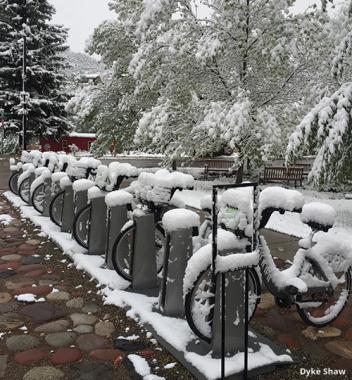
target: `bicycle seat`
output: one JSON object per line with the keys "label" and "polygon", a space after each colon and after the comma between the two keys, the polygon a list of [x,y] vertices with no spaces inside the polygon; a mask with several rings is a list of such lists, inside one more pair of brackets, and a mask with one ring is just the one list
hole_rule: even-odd
{"label": "bicycle seat", "polygon": [[288,211],[295,211],[300,212],[304,204],[304,197],[299,191],[295,190],[287,189],[280,187],[269,187],[261,191],[259,199],[259,211],[270,208],[274,208],[275,210],[283,212]]}
{"label": "bicycle seat", "polygon": [[260,229],[265,227],[269,220],[272,214],[276,211],[283,215],[287,211],[292,212],[301,213],[304,202],[304,197],[299,191],[295,190],[287,189],[280,187],[268,187],[260,193],[259,201]]}
{"label": "bicycle seat", "polygon": [[109,166],[108,171],[108,175],[109,183],[106,187],[107,192],[108,191],[112,191],[118,189],[124,179],[133,178],[139,177],[138,176],[138,169],[130,164],[128,163],[112,162]]}
{"label": "bicycle seat", "polygon": [[336,217],[336,213],[335,209],[331,206],[320,202],[312,202],[304,205],[301,214],[301,221],[309,226],[314,231],[322,231],[327,232],[331,228],[332,228],[335,222]]}

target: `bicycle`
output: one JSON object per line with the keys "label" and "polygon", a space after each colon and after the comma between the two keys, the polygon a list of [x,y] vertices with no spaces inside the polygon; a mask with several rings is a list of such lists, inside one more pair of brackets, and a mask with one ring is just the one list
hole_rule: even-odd
{"label": "bicycle", "polygon": [[47,188],[45,181],[49,178],[51,178],[52,174],[59,168],[60,156],[53,152],[43,152],[42,159],[43,167],[47,168],[47,170],[43,170],[32,183],[30,188],[31,200],[32,205],[38,213],[43,214],[44,210],[44,203],[46,196],[47,192],[52,190]]}
{"label": "bicycle", "polygon": [[[84,179],[94,178],[96,171],[97,167],[100,165],[100,161],[94,159],[88,158],[83,158],[79,161],[73,158],[66,163],[66,174],[60,180],[60,185],[64,182],[73,182],[76,180],[86,178]],[[65,191],[64,189],[60,188],[53,198],[50,204],[49,209],[49,216],[51,221],[59,227],[62,228],[62,213]]]}
{"label": "bicycle", "polygon": [[[162,219],[164,214],[168,211],[178,206],[172,205],[173,197],[177,190],[181,191],[185,189],[193,189],[193,184],[194,180],[192,176],[177,172],[170,173],[166,170],[162,169],[154,174],[150,173],[141,173],[136,182],[131,184],[130,190],[138,201],[139,205],[135,205],[132,214],[150,213],[154,215],[155,234],[156,256],[157,272],[159,275],[163,268],[164,252],[165,231],[162,225]],[[112,263],[115,270],[121,277],[128,281],[132,281],[132,264],[135,238],[137,231],[137,227],[136,222],[132,219],[122,228],[113,245],[112,252]]]}
{"label": "bicycle", "polygon": [[[137,177],[137,168],[136,168],[129,164],[123,164],[116,162],[112,162],[109,166],[101,165],[98,167],[95,179],[96,186],[103,192],[108,192],[115,191],[119,189],[124,180]],[[75,216],[73,224],[73,237],[82,247],[88,249],[89,243],[88,239],[89,237],[90,224],[92,204],[89,202],[86,206],[79,211]],[[110,217],[108,214],[107,219],[109,224]]]}
{"label": "bicycle", "polygon": [[[40,166],[42,156],[41,152],[35,150],[29,152],[23,151],[21,155],[20,161],[16,164],[14,160],[10,158],[10,169],[12,173],[10,177],[8,182],[9,188],[14,194],[19,195],[24,202],[29,203],[30,199],[28,194],[29,190],[29,180],[27,180],[27,176],[31,173],[24,174],[28,169],[31,170]],[[25,182],[20,190],[20,185],[24,180]]]}
{"label": "bicycle", "polygon": [[[259,230],[265,227],[273,212],[277,211],[282,214],[288,211],[300,213],[302,221],[311,227],[312,231],[309,237],[300,241],[300,248],[294,258],[291,266],[281,272],[275,265],[268,246],[263,236],[260,236],[258,248],[258,267],[247,267],[249,288],[248,321],[253,317],[257,306],[260,301],[261,285],[257,271],[261,272],[261,278],[267,290],[274,295],[278,306],[288,308],[295,305],[299,314],[304,322],[317,327],[321,327],[329,324],[338,317],[346,305],[351,289],[352,281],[351,260],[346,253],[346,249],[337,244],[329,245],[331,251],[323,250],[327,243],[313,244],[313,238],[316,232],[321,231],[327,232],[334,223],[333,217],[334,211],[330,206],[322,204],[313,207],[309,204],[303,206],[303,197],[297,197],[297,191],[281,189],[281,194],[294,195],[297,199],[290,198],[291,203],[279,202],[277,198],[277,188],[263,190],[260,198],[259,207],[261,214]],[[212,325],[212,309],[215,301],[214,280],[210,253],[208,260],[203,260],[203,266],[200,271],[192,273],[192,269],[206,248],[211,251],[211,247],[207,246],[197,251],[189,261],[184,281],[185,310],[186,318],[192,331],[201,339],[210,344]],[[316,218],[316,211],[323,208],[326,214],[330,215],[330,220],[326,221]],[[268,200],[270,193],[274,198],[270,204]]]}

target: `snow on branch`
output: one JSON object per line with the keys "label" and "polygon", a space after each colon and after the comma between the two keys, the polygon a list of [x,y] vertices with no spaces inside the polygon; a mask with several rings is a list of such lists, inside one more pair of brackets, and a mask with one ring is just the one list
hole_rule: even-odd
{"label": "snow on branch", "polygon": [[308,178],[316,184],[333,182],[341,175],[348,176],[349,158],[349,154],[351,147],[351,142],[349,136],[351,135],[352,87],[352,83],[346,83],[330,97],[324,97],[303,119],[294,132],[290,137],[286,154],[286,163],[292,163],[306,152],[312,153],[316,152],[317,154],[312,170]]}

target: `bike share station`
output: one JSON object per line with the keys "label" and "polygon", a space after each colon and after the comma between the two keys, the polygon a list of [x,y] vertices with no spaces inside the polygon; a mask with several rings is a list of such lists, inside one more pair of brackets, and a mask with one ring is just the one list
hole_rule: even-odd
{"label": "bike share station", "polygon": [[[248,265],[236,270],[217,270],[218,258],[231,254],[244,256],[242,262],[252,262],[252,266],[257,265],[259,257],[256,248],[258,241],[258,197],[257,184],[249,183],[238,185],[224,185],[214,186],[212,212],[213,226],[212,243],[205,247],[211,253],[212,275],[212,287],[215,297],[213,306],[210,337],[198,336],[192,332],[193,328],[185,321],[184,276],[188,260],[192,255],[192,238],[194,230],[199,226],[199,216],[195,212],[185,209],[175,209],[164,213],[163,222],[166,233],[163,270],[160,278],[158,278],[155,260],[156,253],[153,228],[154,228],[153,213],[135,217],[136,233],[131,262],[131,285],[127,290],[115,290],[125,308],[131,306],[131,311],[159,342],[198,379],[247,379],[248,377],[271,371],[280,366],[292,364],[293,360],[287,351],[260,335],[249,329],[248,324],[249,317],[248,282]],[[217,207],[218,191],[252,187],[254,208],[252,212],[253,230],[250,252],[229,246],[218,242],[218,228]],[[135,301],[131,296],[133,292],[137,297]],[[158,298],[150,297],[158,293]],[[140,306],[136,312],[136,302]],[[250,260],[246,259],[246,255],[250,255]],[[143,302],[146,306],[144,311]]]}
{"label": "bike share station", "polygon": [[[212,193],[212,230],[211,241],[193,254],[194,235],[200,224],[200,216],[193,211],[183,208],[176,208],[166,212],[162,218],[166,236],[163,249],[163,269],[158,275],[155,216],[153,212],[134,212],[132,221],[127,218],[134,197],[123,189],[107,193],[96,187],[91,180],[80,179],[72,183],[68,177],[57,178],[52,181],[53,196],[58,190],[58,179],[63,193],[63,200],[56,205],[63,209],[54,211],[61,216],[61,232],[72,232],[74,219],[85,207],[90,206],[82,221],[82,234],[87,236],[87,255],[105,255],[107,270],[114,268],[111,261],[115,248],[113,243],[120,231],[134,226],[132,250],[123,242],[121,259],[129,262],[130,286],[126,289],[105,289],[105,302],[129,309],[127,314],[136,319],[179,361],[198,379],[243,379],[273,370],[279,366],[292,364],[293,360],[287,351],[250,329],[249,270],[258,264],[259,256],[257,248],[259,223],[258,216],[259,191],[256,182],[237,185],[214,185]],[[242,201],[240,190],[250,192],[251,208],[248,218],[251,222],[249,244],[241,245],[232,233],[221,229],[221,223],[218,219],[218,195],[229,190],[235,190],[232,207],[240,209]],[[192,297],[185,295],[186,279],[195,275],[188,267],[191,260],[201,257],[197,269],[209,272],[210,285],[207,292],[212,296],[207,315],[202,308],[200,302],[195,310],[201,314],[192,313]],[[203,317],[209,328],[205,333],[197,327],[197,317]],[[197,281],[198,272],[193,280],[192,287]],[[30,174],[31,183],[34,179],[34,172]]]}

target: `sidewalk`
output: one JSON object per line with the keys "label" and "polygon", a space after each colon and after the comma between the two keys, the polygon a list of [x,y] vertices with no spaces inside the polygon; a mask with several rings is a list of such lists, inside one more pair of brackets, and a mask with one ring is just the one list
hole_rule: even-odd
{"label": "sidewalk", "polygon": [[8,214],[14,219],[6,226],[0,225],[0,378],[32,380],[79,379],[83,380],[138,379],[154,380],[159,379],[192,379],[191,375],[154,341],[150,335],[133,320],[126,316],[126,311],[104,304],[95,283],[82,272],[78,271],[52,242],[40,236],[39,231],[29,222],[23,219],[4,198],[0,196],[0,214]]}

